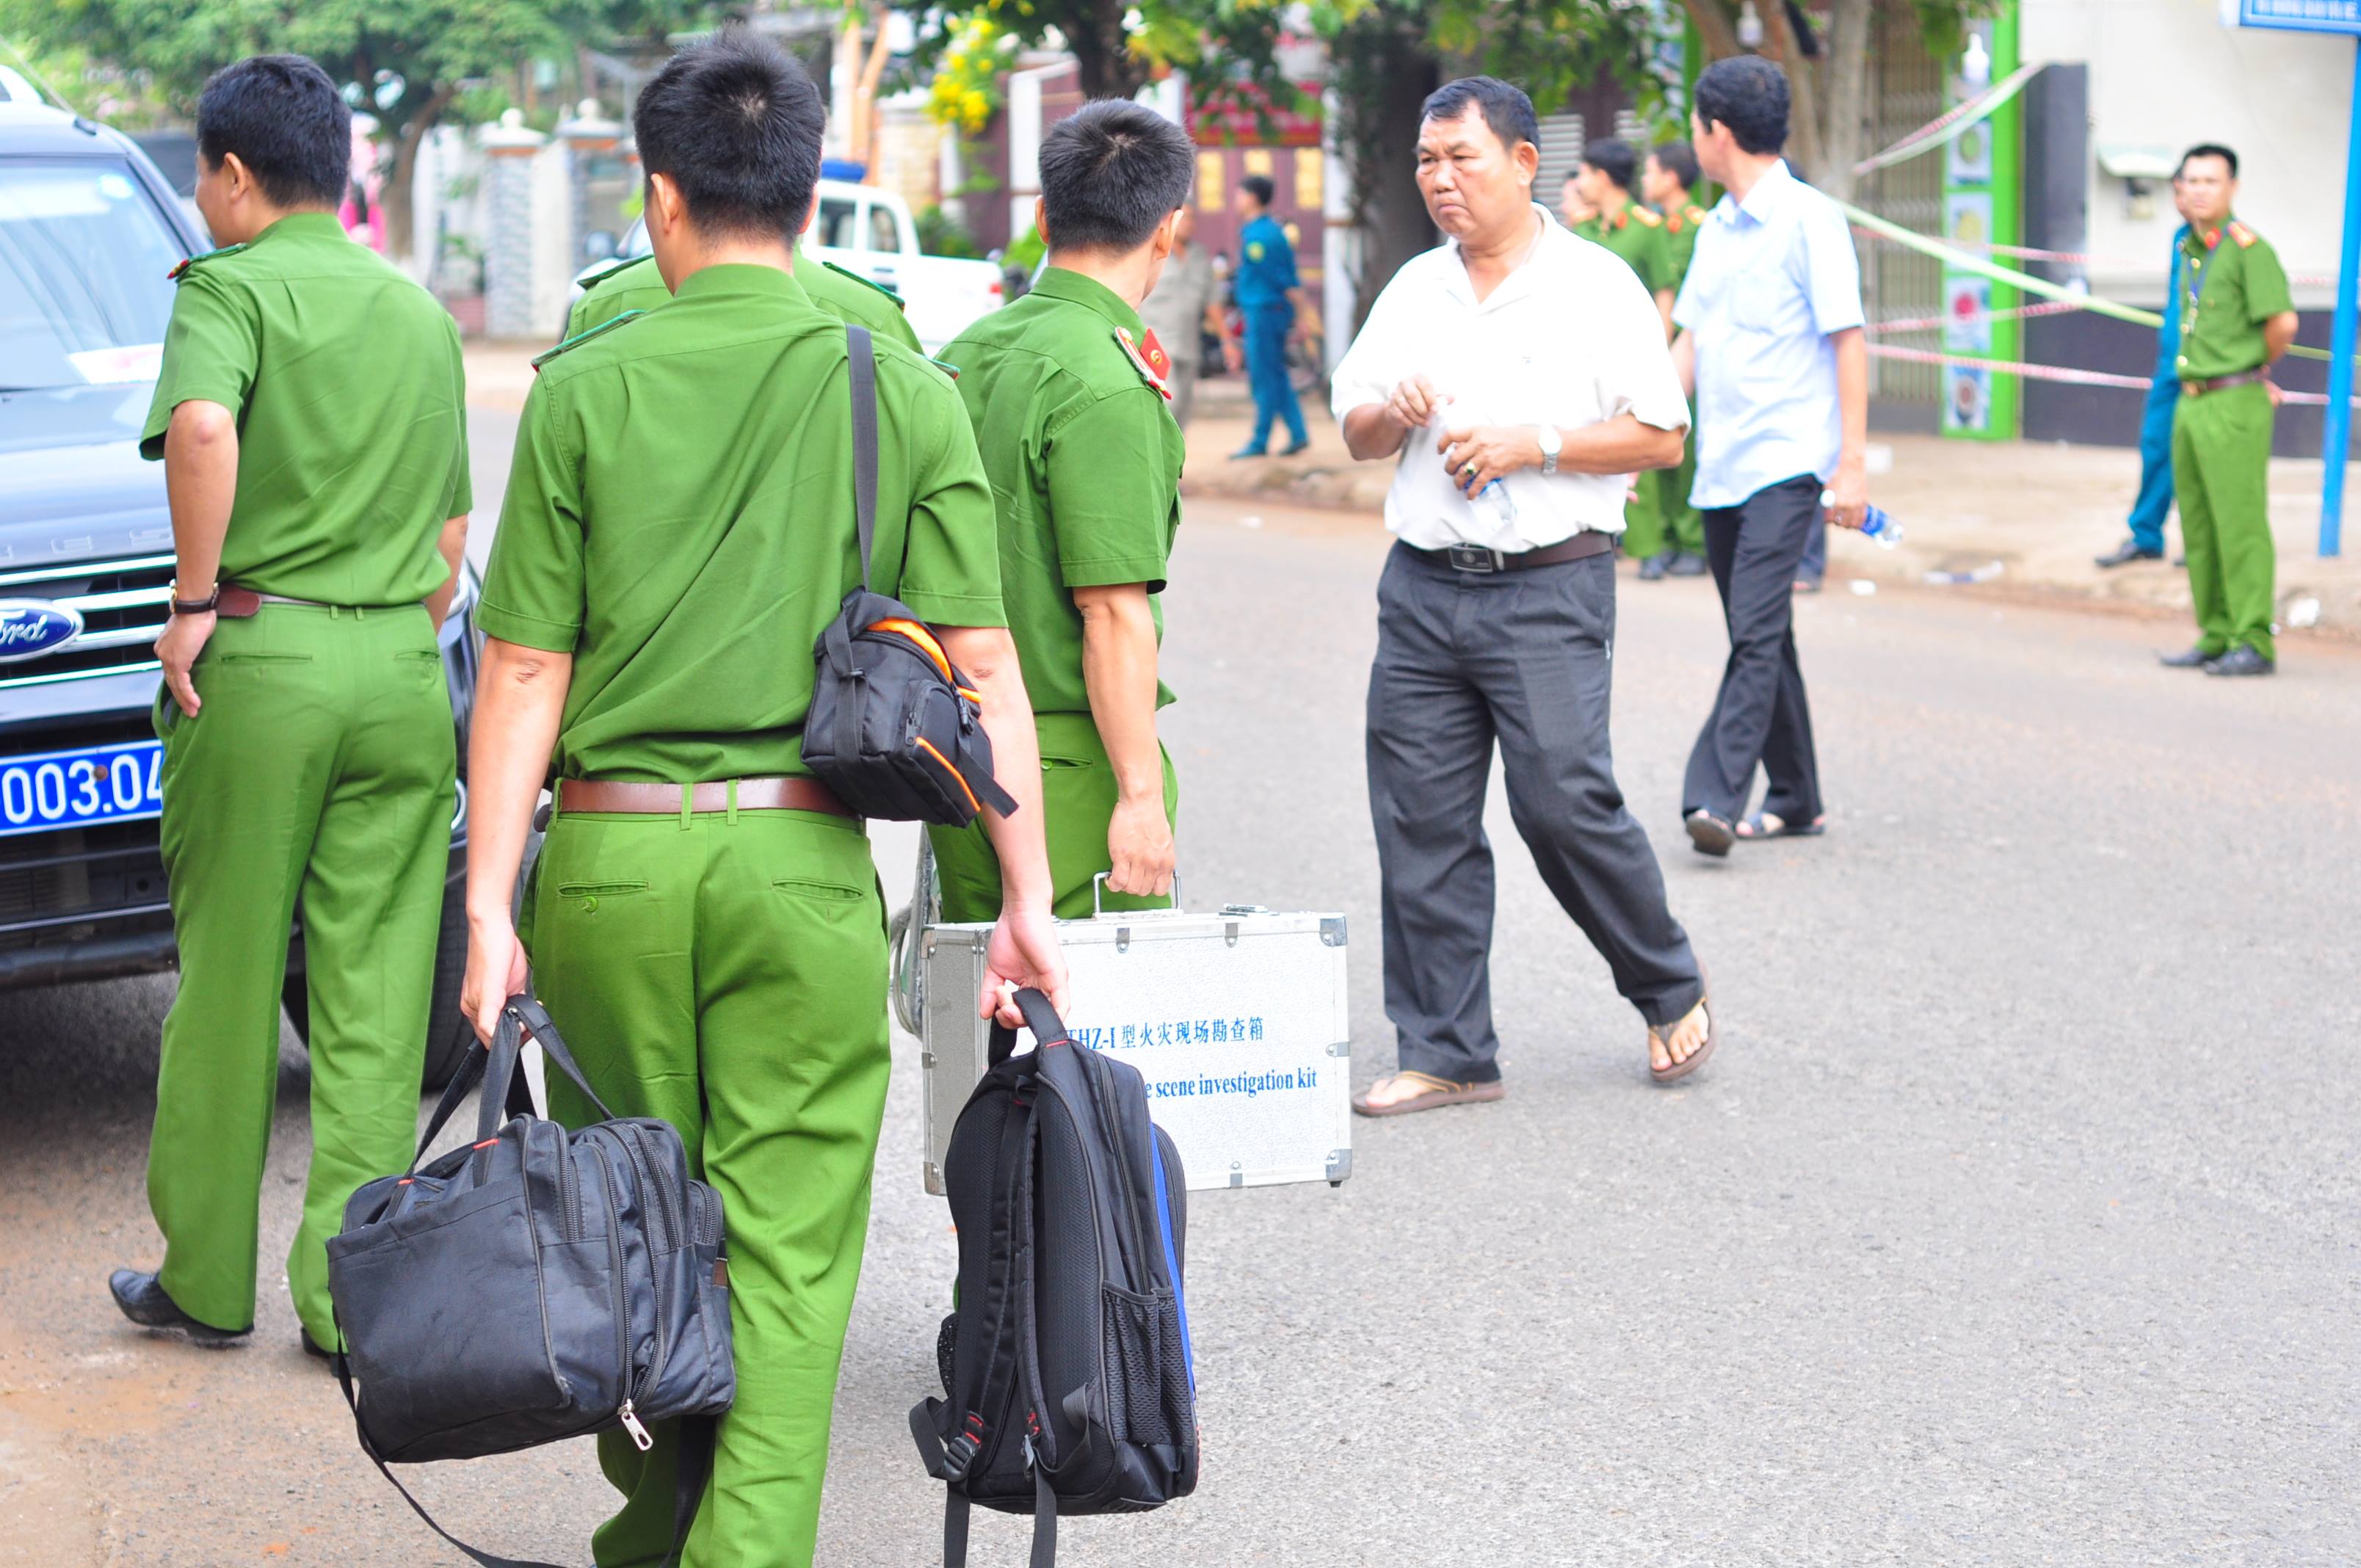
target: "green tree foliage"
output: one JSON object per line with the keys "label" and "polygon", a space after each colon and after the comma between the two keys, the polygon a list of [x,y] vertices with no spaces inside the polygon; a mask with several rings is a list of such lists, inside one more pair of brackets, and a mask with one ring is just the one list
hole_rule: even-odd
{"label": "green tree foliage", "polygon": [[693,0],[0,0],[0,34],[82,54],[124,71],[141,72],[184,115],[191,112],[205,77],[236,59],[257,53],[290,52],[310,56],[346,87],[357,106],[375,115],[391,156],[385,190],[389,237],[398,250],[408,248],[411,179],[424,132],[456,115],[463,93],[473,81],[535,58],[570,58],[577,44],[636,33],[660,38],[700,9]]}

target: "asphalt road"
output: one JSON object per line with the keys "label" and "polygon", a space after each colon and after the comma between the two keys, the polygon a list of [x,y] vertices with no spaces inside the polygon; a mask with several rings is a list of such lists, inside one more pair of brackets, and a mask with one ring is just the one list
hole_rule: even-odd
{"label": "asphalt road", "polygon": [[[1647,1085],[1640,1026],[1541,885],[1496,798],[1490,825],[1501,863],[1495,984],[1510,1093],[1505,1102],[1360,1127],[1348,1184],[1203,1193],[1191,1207],[1191,1290],[1207,1454],[1200,1493],[1158,1515],[1069,1523],[1064,1561],[1091,1565],[2341,1562],[2361,1558],[2360,1078],[2351,948],[2361,913],[2349,851],[2361,819],[2361,655],[2291,643],[2277,681],[2230,685],[2155,667],[2180,625],[2009,606],[1971,588],[1852,596],[1834,591],[1799,609],[1835,826],[1827,839],[1698,860],[1677,829],[1678,771],[1723,653],[1708,587],[1624,583],[1616,737],[1624,789],[1660,847],[1674,902],[1711,969],[1728,1035],[1716,1063],[1684,1090]],[[268,1287],[250,1348],[204,1354],[126,1330],[103,1295],[106,1268],[158,1255],[141,1186],[157,1031],[169,981],[72,989],[0,1002],[0,1556],[48,1563],[409,1565],[451,1560],[360,1458],[332,1382],[299,1354],[279,1274],[304,1154],[301,1064],[288,1067],[263,1212]],[[1194,504],[1172,579],[1169,737],[1186,784],[1183,852],[1192,896],[1349,915],[1356,1081],[1388,1065],[1358,719],[1381,543],[1372,522]],[[898,1040],[866,1271],[838,1404],[823,1563],[923,1564],[939,1551],[939,1504],[904,1426],[928,1385],[954,1255],[942,1206],[920,1191],[915,1047]],[[608,1498],[586,1448],[415,1473],[445,1521],[497,1550],[577,1562]],[[977,1562],[1021,1562],[1023,1523],[979,1515]],[[908,832],[878,832],[889,891],[907,885]]]}

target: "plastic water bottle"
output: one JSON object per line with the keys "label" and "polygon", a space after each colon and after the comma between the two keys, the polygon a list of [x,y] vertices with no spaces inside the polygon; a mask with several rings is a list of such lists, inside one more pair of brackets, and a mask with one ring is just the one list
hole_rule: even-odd
{"label": "plastic water bottle", "polygon": [[1500,478],[1495,477],[1479,491],[1471,504],[1481,513],[1489,516],[1502,530],[1501,537],[1513,539],[1519,517],[1518,509]]}
{"label": "plastic water bottle", "polygon": [[[1903,526],[1882,509],[1872,504],[1865,508],[1864,521],[1860,532],[1883,548],[1893,549],[1902,542],[1904,535]],[[1832,509],[1835,503],[1832,490],[1824,489],[1819,499],[1824,509]]]}

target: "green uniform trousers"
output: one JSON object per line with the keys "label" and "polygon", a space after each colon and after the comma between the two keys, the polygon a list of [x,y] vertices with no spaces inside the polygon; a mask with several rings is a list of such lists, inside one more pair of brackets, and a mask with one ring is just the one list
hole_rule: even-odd
{"label": "green uniform trousers", "polygon": [[[851,819],[803,812],[749,811],[675,816],[562,814],[552,826],[535,872],[528,944],[536,986],[592,1085],[616,1114],[661,1116],[680,1132],[693,1169],[724,1202],[737,1396],[719,1425],[712,1476],[683,1562],[691,1568],[810,1564],[813,1559],[835,1389],[864,1245],[873,1169],[888,1080],[887,962],[882,897],[864,830]],[[672,1541],[677,1423],[654,1423],[647,1453],[619,1431],[598,1439],[601,1467],[626,1500],[593,1541],[600,1568],[661,1563]],[[553,1113],[577,1126],[598,1117],[569,1083],[550,1082]]]}
{"label": "green uniform trousers", "polygon": [[422,607],[358,610],[268,604],[251,620],[221,620],[192,671],[202,710],[192,718],[161,692],[154,714],[163,748],[161,845],[180,956],[181,985],[164,1025],[148,1179],[150,1206],[167,1244],[160,1282],[181,1310],[217,1328],[239,1330],[254,1322],[259,1192],[276,1093],[282,989],[291,922],[301,904],[310,1017],[312,1157],[302,1220],[287,1263],[289,1285],[302,1325],[324,1346],[337,1343],[326,1285],[325,1238],[340,1230],[346,1201],[363,1182],[405,1168],[412,1157],[455,794],[456,751],[452,712],[434,630]]}
{"label": "green uniform trousers", "polygon": [[[1059,919],[1088,918],[1093,914],[1095,876],[1112,869],[1106,834],[1119,795],[1114,770],[1091,715],[1055,712],[1035,716],[1041,756],[1044,827],[1054,893],[1053,914]],[[928,828],[942,894],[941,919],[948,923],[990,923],[997,918],[1001,906],[1001,869],[980,821],[961,829]],[[1107,911],[1170,907],[1170,897],[1142,897],[1109,893],[1103,899]],[[1177,828],[1178,782],[1168,751],[1163,757],[1165,806],[1168,818]]]}
{"label": "green uniform trousers", "polygon": [[1671,550],[1703,557],[1705,551],[1702,514],[1688,501],[1696,472],[1695,411],[1692,404],[1689,433],[1678,467],[1647,471],[1635,477],[1639,500],[1626,503],[1623,553],[1629,558],[1642,561]]}
{"label": "green uniform trousers", "polygon": [[2276,657],[2270,625],[2275,600],[2275,544],[2268,519],[2268,468],[2275,411],[2264,385],[2247,384],[2178,400],[2173,423],[2172,466],[2201,650],[2215,655],[2243,642],[2268,659]]}

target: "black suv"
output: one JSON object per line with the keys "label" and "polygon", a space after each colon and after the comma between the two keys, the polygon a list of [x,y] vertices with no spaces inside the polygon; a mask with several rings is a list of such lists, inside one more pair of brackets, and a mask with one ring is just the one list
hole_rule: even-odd
{"label": "black suv", "polygon": [[[175,288],[167,274],[181,258],[207,248],[202,236],[148,159],[122,134],[10,93],[0,72],[0,990],[170,970],[177,961],[159,848],[159,753],[149,719],[159,680],[151,643],[164,620],[174,559],[162,467],[137,455]],[[428,1087],[445,1081],[465,1048],[457,1000],[467,943],[461,895],[466,837],[466,741],[477,667],[473,570],[463,567],[461,590],[439,638],[456,723],[461,774],[437,958],[426,1067]],[[299,1033],[307,1030],[299,910],[285,997]]]}

